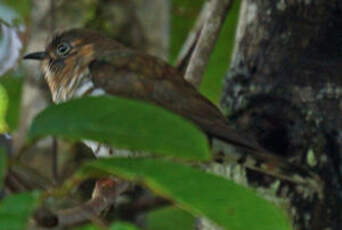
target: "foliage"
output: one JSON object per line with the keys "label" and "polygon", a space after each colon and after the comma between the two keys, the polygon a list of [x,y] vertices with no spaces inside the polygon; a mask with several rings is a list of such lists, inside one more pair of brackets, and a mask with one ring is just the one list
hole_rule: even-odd
{"label": "foliage", "polygon": [[[89,139],[112,144],[116,144],[123,148],[148,151],[158,152],[164,155],[191,160],[206,159],[207,145],[201,145],[203,136],[188,122],[160,108],[140,102],[127,99],[105,96],[78,99],[61,104],[51,106],[37,116],[32,125],[29,136],[33,139],[47,134],[70,138],[74,140]],[[205,216],[227,229],[242,230],[249,228],[250,222],[243,221],[249,219],[253,224],[254,229],[290,229],[288,221],[284,213],[268,202],[259,197],[252,191],[233,182],[192,167],[164,159],[142,158],[120,158],[100,160],[87,164],[81,172],[81,179],[93,175],[99,175],[97,171],[113,174],[124,178],[142,183],[156,193],[173,201],[181,208],[198,217]],[[97,113],[89,112],[90,108]],[[155,118],[149,123],[151,117]]]}
{"label": "foliage", "polygon": [[33,211],[37,207],[38,201],[38,193],[34,192],[30,193],[22,193],[14,195],[9,196],[4,199],[0,202],[0,230],[23,230],[27,224],[29,218]]}
{"label": "foliage", "polygon": [[123,98],[107,96],[95,98],[91,97],[87,98],[77,99],[67,103],[52,106],[37,116],[33,123],[28,136],[33,139],[47,134],[65,137],[75,140],[89,139],[113,145],[117,148],[134,150],[135,151],[142,151],[194,160],[205,160],[209,159],[209,149],[205,135],[194,126],[182,118],[159,107],[144,103]]}
{"label": "foliage", "polygon": [[3,133],[7,131],[7,123],[5,118],[8,106],[8,96],[6,91],[4,87],[0,84],[0,133]]}
{"label": "foliage", "polygon": [[[195,220],[194,216],[193,216],[187,212],[177,208],[173,207],[165,207],[167,208],[162,208],[151,212],[147,214],[146,224],[147,223],[146,229],[151,230],[173,230],[175,229],[180,230],[184,230],[195,229]],[[167,220],[169,221],[164,221]]]}
{"label": "foliage", "polygon": [[200,92],[210,99],[213,103],[218,104],[220,100],[222,91],[223,81],[224,78],[230,65],[231,57],[233,52],[234,44],[235,32],[237,25],[239,13],[240,5],[240,0],[235,0],[231,9],[228,14],[219,37],[216,44],[215,48],[212,54],[202,83],[200,87]]}
{"label": "foliage", "polygon": [[[19,119],[21,98],[22,86],[22,84],[23,78],[17,74],[14,74],[11,72],[0,78],[0,85],[2,85],[6,92],[7,96],[7,97],[0,101],[0,126],[3,118],[11,130],[14,130],[16,127]],[[6,108],[6,112],[2,113],[3,106],[5,106],[5,102],[7,98],[8,102],[8,107]],[[0,97],[4,95],[0,91]],[[1,129],[0,132],[1,134]]]}
{"label": "foliage", "polygon": [[254,192],[233,182],[209,173],[182,164],[176,163],[166,160],[142,158],[116,158],[114,159],[104,159],[86,164],[81,172],[92,175],[96,173],[92,172],[95,169],[122,177],[130,180],[137,181],[147,186],[154,192],[175,202],[177,206],[189,212],[198,217],[206,217],[210,219],[226,229],[242,230],[246,230],[250,228],[250,224],[253,223],[253,229],[258,230],[271,230],[275,229],[284,230],[290,229],[289,223],[286,217],[282,211],[276,207],[260,197]]}
{"label": "foliage", "polygon": [[169,57],[171,63],[175,63],[180,50],[181,50],[183,44],[187,37],[188,32],[189,32],[194,24],[197,17],[201,9],[204,0],[199,0],[195,1],[191,0],[172,0],[172,5],[171,3],[172,8],[171,21],[170,46],[170,59]]}
{"label": "foliage", "polygon": [[[219,37],[214,50],[212,54],[202,83],[200,87],[200,92],[203,94],[214,103],[218,104],[221,97],[223,79],[229,67],[229,66],[234,45],[235,32],[239,14],[240,0],[236,0],[230,10]],[[172,63],[175,63],[176,58],[187,36],[187,34],[191,29],[201,9],[203,0],[198,1],[188,0],[172,0],[171,30],[170,41],[170,59]]]}

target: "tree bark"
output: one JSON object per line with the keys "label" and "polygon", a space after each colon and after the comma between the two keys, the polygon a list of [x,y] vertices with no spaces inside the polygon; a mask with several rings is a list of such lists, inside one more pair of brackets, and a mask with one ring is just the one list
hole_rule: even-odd
{"label": "tree bark", "polygon": [[[312,170],[318,174],[324,183],[323,195],[310,194],[299,186],[290,185],[284,182],[278,187],[278,195],[288,200],[290,205],[289,212],[297,229],[319,230],[324,229],[338,230],[342,224],[342,215],[340,211],[342,203],[342,63],[342,2],[338,0],[304,0],[244,0],[241,7],[240,17],[231,68],[227,75],[226,79],[222,105],[229,108],[229,118],[239,128],[254,135],[260,144],[271,151],[283,156],[296,163],[309,166]],[[247,171],[248,180],[261,186],[267,187],[272,182],[271,178]]]}

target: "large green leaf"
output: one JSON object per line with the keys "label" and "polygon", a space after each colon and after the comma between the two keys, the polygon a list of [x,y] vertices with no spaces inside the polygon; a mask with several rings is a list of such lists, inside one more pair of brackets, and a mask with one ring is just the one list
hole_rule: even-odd
{"label": "large green leaf", "polygon": [[0,230],[23,230],[27,224],[30,216],[33,210],[37,207],[38,195],[37,193],[23,193],[19,194],[13,195],[7,197],[0,202]]}
{"label": "large green leaf", "polygon": [[159,107],[138,101],[131,100],[123,98],[106,96],[92,97],[78,99],[62,104],[51,106],[37,116],[33,122],[28,136],[32,139],[45,135],[51,135],[69,138],[73,140],[88,139],[97,141],[113,145],[118,148],[143,151],[186,159],[199,160],[205,160],[209,158],[209,148],[205,135],[192,124],[184,119]]}
{"label": "large green leaf", "polygon": [[111,173],[132,180],[137,180],[146,185],[156,193],[172,200],[180,207],[188,211],[197,216],[205,216],[226,229],[233,230],[287,230],[291,229],[289,222],[283,211],[267,201],[258,196],[255,192],[223,178],[188,166],[164,160],[141,158],[128,159],[126,158],[119,158],[117,159],[106,159],[98,160],[88,164],[84,169],[84,172],[90,173],[93,169],[97,169],[103,172]]}
{"label": "large green leaf", "polygon": [[176,230],[174,229],[181,230],[194,230],[195,228],[195,219],[192,215],[185,211],[177,208],[171,207],[165,207],[167,208],[163,208],[149,212],[146,217],[146,229],[149,230]]}
{"label": "large green leaf", "polygon": [[[137,229],[134,225],[127,223],[121,222],[117,222],[107,228],[105,229],[112,230],[137,230]],[[102,230],[103,228],[98,227],[94,225],[87,225],[80,227],[72,229],[75,230]]]}
{"label": "large green leaf", "polygon": [[[19,119],[20,107],[22,91],[22,80],[23,78],[12,73],[8,73],[0,78],[0,83],[5,89],[8,96],[7,98],[9,103],[8,102],[8,107],[6,113],[4,113],[6,122],[11,130],[14,130],[16,127]],[[1,106],[3,105],[4,101],[0,101],[0,127],[1,125],[1,119],[3,119],[3,115]]]}

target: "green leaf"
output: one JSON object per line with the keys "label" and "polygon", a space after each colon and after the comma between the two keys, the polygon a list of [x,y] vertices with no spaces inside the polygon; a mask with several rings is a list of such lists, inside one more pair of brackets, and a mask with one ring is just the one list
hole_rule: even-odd
{"label": "green leaf", "polygon": [[7,123],[5,118],[8,107],[8,96],[6,91],[4,87],[0,84],[0,133],[4,133],[7,132]]}
{"label": "green leaf", "polygon": [[119,176],[131,180],[137,180],[148,186],[151,190],[160,195],[174,201],[179,207],[184,209],[197,216],[204,216],[210,219],[226,229],[233,230],[250,230],[252,225],[253,230],[287,230],[291,229],[289,221],[283,211],[267,201],[258,196],[255,192],[223,178],[188,166],[163,160],[140,158],[129,159],[125,158],[120,158],[116,159],[103,159],[87,164],[83,172],[88,172],[95,169]]}
{"label": "green leaf", "polygon": [[[215,104],[219,104],[222,92],[223,80],[229,68],[232,53],[234,46],[235,33],[237,25],[241,0],[236,0],[231,8],[228,12],[228,14],[212,54],[199,91]],[[202,7],[204,0],[193,1],[195,0],[172,0],[171,28],[170,39],[170,59],[171,63],[174,63],[188,35],[188,33],[192,28]]]}
{"label": "green leaf", "polygon": [[171,207],[166,207],[168,208],[163,208],[153,211],[149,212],[146,217],[146,229],[149,230],[176,230],[174,229],[181,230],[191,230],[195,229],[195,218],[190,214],[189,213],[177,208]]}
{"label": "green leaf", "polygon": [[[137,229],[134,225],[127,223],[121,222],[117,222],[107,228],[109,230],[137,230]],[[72,229],[75,230],[101,230],[104,228],[100,228],[94,225],[87,225],[80,227]]]}
{"label": "green leaf", "polygon": [[[17,126],[17,125],[19,118],[21,101],[22,89],[22,85],[23,79],[21,76],[17,76],[12,73],[13,74],[7,74],[1,77],[0,79],[0,83],[5,89],[8,96],[8,108],[6,114],[5,119],[10,129],[10,130],[14,130]],[[2,118],[2,113],[0,113],[0,123]],[[0,100],[0,112],[2,103],[0,98]]]}
{"label": "green leaf", "polygon": [[65,137],[74,140],[88,139],[110,144],[118,148],[151,152],[152,153],[194,160],[205,160],[209,158],[209,149],[208,142],[205,135],[191,123],[182,118],[159,107],[138,101],[117,97],[104,96],[100,97],[91,97],[78,99],[62,104],[51,106],[37,116],[33,122],[28,136],[33,139],[46,135],[51,135]]}
{"label": "green leaf", "polygon": [[177,57],[188,35],[188,32],[191,30],[202,7],[204,0],[171,0],[171,22],[170,45],[170,58],[171,63],[175,63]]}
{"label": "green leaf", "polygon": [[36,207],[38,202],[38,193],[34,192],[35,193],[23,193],[9,196],[0,202],[0,230],[21,230],[25,229],[31,214]]}
{"label": "green leaf", "polygon": [[233,52],[235,37],[235,33],[237,25],[241,0],[235,0],[233,5],[229,11],[221,32],[218,39],[214,50],[212,54],[204,77],[200,87],[200,92],[206,96],[209,100],[218,105],[222,94],[223,80],[227,73],[230,64],[231,58]]}
{"label": "green leaf", "polygon": [[7,157],[5,149],[0,144],[0,191],[3,187],[3,183],[4,179],[7,169]]}

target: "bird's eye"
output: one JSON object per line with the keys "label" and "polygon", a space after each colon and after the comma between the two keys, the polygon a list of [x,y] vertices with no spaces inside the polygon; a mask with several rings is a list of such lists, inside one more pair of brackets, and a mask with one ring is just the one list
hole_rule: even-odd
{"label": "bird's eye", "polygon": [[57,47],[57,54],[60,56],[65,56],[70,52],[71,48],[71,47],[68,43],[64,42],[62,43],[60,43]]}

